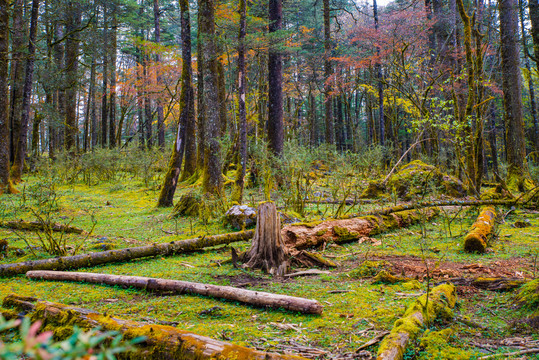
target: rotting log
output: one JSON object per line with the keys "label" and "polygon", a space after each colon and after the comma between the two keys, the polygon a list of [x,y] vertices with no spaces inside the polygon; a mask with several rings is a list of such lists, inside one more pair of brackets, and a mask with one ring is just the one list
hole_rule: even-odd
{"label": "rotting log", "polygon": [[439,209],[435,208],[429,208],[422,211],[403,211],[386,215],[370,215],[352,219],[334,220],[322,222],[293,224],[283,228],[282,233],[285,243],[287,247],[299,250],[311,247],[315,247],[327,242],[333,242],[339,244],[354,241],[364,237],[372,236],[389,230],[408,226],[419,222],[423,220],[428,220],[439,214]]}
{"label": "rotting log", "polygon": [[84,230],[79,228],[64,224],[54,223],[49,224],[36,221],[29,221],[18,220],[14,221],[0,222],[0,227],[12,229],[16,230],[33,231],[40,231],[51,230],[55,232],[60,232],[78,234],[83,234]]}
{"label": "rotting log", "polygon": [[417,338],[420,333],[425,326],[433,322],[437,317],[451,317],[451,309],[453,309],[456,303],[456,288],[451,284],[443,284],[432,289],[429,294],[422,295],[407,309],[403,317],[395,322],[394,326],[389,335],[384,338],[378,350],[377,360],[402,360],[407,346],[412,340]]}
{"label": "rotting log", "polygon": [[514,290],[529,282],[528,280],[519,278],[493,278],[479,277],[477,278],[453,278],[445,280],[444,279],[444,283],[451,283],[457,286],[472,286],[480,289],[492,291],[499,291],[501,292]]}
{"label": "rotting log", "polygon": [[190,252],[200,250],[204,248],[228,244],[241,241],[246,241],[252,238],[254,234],[253,230],[240,232],[204,237],[172,242],[145,246],[105,251],[101,252],[61,257],[10,264],[0,265],[0,277],[7,277],[25,273],[32,270],[63,270],[84,268],[91,267],[108,263],[122,262],[135,259],[158,256],[171,256],[180,253]]}
{"label": "rotting log", "polygon": [[288,310],[312,314],[321,314],[324,308],[318,301],[314,300],[264,292],[249,290],[227,286],[222,286],[166,279],[131,276],[73,272],[45,271],[31,271],[26,273],[27,278],[35,280],[64,281],[83,282],[136,288],[151,291],[160,291],[173,292],[176,294],[194,294],[240,302],[261,307],[282,308]]}
{"label": "rotting log", "polygon": [[490,240],[493,235],[496,223],[496,211],[494,207],[490,206],[483,208],[464,240],[464,250],[467,252],[471,252],[484,253],[486,250]]}
{"label": "rotting log", "polygon": [[42,331],[52,331],[55,337],[62,340],[71,336],[74,325],[87,331],[98,327],[106,331],[118,331],[127,339],[132,339],[142,336],[146,337],[145,341],[137,345],[134,351],[116,355],[120,359],[142,359],[155,360],[172,359],[201,360],[208,359],[223,360],[227,359],[292,360],[305,359],[298,356],[270,353],[228,343],[165,325],[151,325],[100,314],[91,310],[80,308],[14,295],[9,295],[4,299],[3,306],[15,308],[28,313],[32,321],[42,320],[43,324]]}

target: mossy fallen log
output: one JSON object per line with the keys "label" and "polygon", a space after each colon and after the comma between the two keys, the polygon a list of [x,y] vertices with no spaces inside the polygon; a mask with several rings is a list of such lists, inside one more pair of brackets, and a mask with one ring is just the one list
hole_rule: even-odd
{"label": "mossy fallen log", "polygon": [[78,234],[83,234],[84,230],[79,228],[64,224],[52,223],[43,223],[36,221],[28,221],[18,220],[14,221],[0,222],[0,227],[2,227],[16,230],[33,231],[41,231],[50,230],[54,232],[60,232]]}
{"label": "mossy fallen log", "polygon": [[444,283],[451,283],[457,286],[472,286],[480,289],[492,291],[498,291],[502,292],[515,290],[528,282],[529,281],[525,279],[515,278],[495,278],[479,277],[477,278],[454,278],[444,281]]}
{"label": "mossy fallen log", "polygon": [[490,240],[493,236],[496,223],[496,211],[494,207],[490,206],[483,208],[464,240],[464,250],[467,252],[471,252],[484,253],[486,250]]}
{"label": "mossy fallen log", "polygon": [[451,317],[451,309],[453,309],[456,303],[456,288],[451,284],[443,284],[432,289],[429,294],[422,295],[407,309],[403,317],[395,322],[394,326],[390,334],[385,337],[380,345],[378,352],[377,360],[399,360],[403,359],[406,347],[412,340],[417,338],[425,326],[433,322],[436,318]]}
{"label": "mossy fallen log", "polygon": [[529,282],[522,287],[517,296],[517,302],[522,306],[530,310],[535,310],[539,309],[539,278]]}
{"label": "mossy fallen log", "polygon": [[365,237],[372,236],[393,229],[406,227],[418,223],[423,220],[429,220],[439,214],[439,209],[435,208],[431,208],[421,211],[403,211],[386,215],[372,215],[349,219],[333,220],[321,222],[292,224],[282,229],[283,238],[287,247],[299,250],[311,247],[315,247],[327,242],[333,242],[339,244],[353,241]]}
{"label": "mossy fallen log", "polygon": [[28,312],[32,321],[43,321],[42,331],[52,331],[57,339],[67,339],[72,333],[74,325],[86,331],[98,327],[106,331],[118,331],[127,339],[132,339],[143,336],[147,339],[143,342],[137,345],[135,351],[116,355],[121,359],[127,359],[132,360],[141,359],[156,360],[177,359],[196,360],[213,359],[217,360],[234,359],[284,360],[289,359],[305,359],[298,356],[270,353],[228,343],[165,325],[151,325],[100,314],[91,310],[80,308],[14,295],[9,295],[4,299],[3,306],[16,308],[20,311]]}
{"label": "mossy fallen log", "polygon": [[160,244],[154,244],[146,246],[105,251],[101,252],[61,257],[10,264],[0,265],[0,277],[7,277],[25,273],[32,270],[64,270],[91,267],[107,263],[122,262],[135,259],[158,256],[170,256],[180,253],[196,251],[208,247],[228,244],[251,239],[254,235],[254,231],[239,232],[191,239]]}
{"label": "mossy fallen log", "polygon": [[38,280],[83,282],[136,288],[151,291],[163,291],[172,292],[176,294],[193,294],[225,299],[262,307],[281,308],[288,310],[312,314],[321,314],[323,310],[322,306],[318,301],[314,300],[290,296],[257,291],[253,291],[239,288],[166,279],[131,276],[73,272],[47,271],[30,271],[25,274],[29,279]]}

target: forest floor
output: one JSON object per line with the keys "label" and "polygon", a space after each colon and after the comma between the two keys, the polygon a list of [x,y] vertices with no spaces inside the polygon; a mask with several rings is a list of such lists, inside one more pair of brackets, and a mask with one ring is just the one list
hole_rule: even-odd
{"label": "forest floor", "polygon": [[[317,250],[339,266],[324,275],[276,279],[259,272],[235,268],[225,260],[230,259],[230,245],[171,257],[159,257],[101,266],[80,271],[165,278],[232,286],[315,299],[325,306],[321,316],[252,307],[200,296],[163,294],[99,285],[28,280],[23,276],[0,279],[0,299],[12,293],[73,305],[141,322],[172,324],[180,329],[254,348],[284,353],[288,352],[314,359],[367,359],[375,357],[378,343],[358,351],[365,342],[390,329],[407,307],[429,286],[456,277],[511,277],[531,279],[539,276],[539,212],[519,209],[503,213],[505,217],[498,227],[496,238],[486,255],[468,254],[462,250],[463,237],[477,216],[478,209],[461,209],[454,207],[423,226],[415,226],[375,236],[374,242],[355,242],[341,246],[332,244]],[[93,216],[97,222],[93,234],[87,239],[80,235],[64,235],[72,249],[84,241],[78,253],[172,241],[235,231],[223,226],[221,219],[211,219],[205,222],[194,217],[169,218],[171,209],[155,209],[158,191],[144,188],[133,180],[125,179],[91,186],[81,184],[61,185],[52,190],[58,195],[54,220],[90,230]],[[494,292],[459,285],[456,317],[467,321],[438,322],[431,325],[432,330],[452,328],[452,336],[427,351],[419,340],[409,347],[404,359],[471,359],[493,354],[539,347],[539,331],[521,322],[529,313],[517,306],[514,292]],[[23,249],[25,255],[11,253],[0,260],[1,264],[44,258],[36,233],[0,228],[0,238],[8,241],[10,247]],[[24,205],[25,196],[14,195],[2,199],[0,221],[18,219],[35,220]],[[393,285],[371,284],[372,275],[357,270],[366,264],[389,268],[395,273],[415,280]],[[331,214],[338,205],[313,205],[306,207],[307,220]],[[257,188],[245,196],[253,206],[264,197]],[[355,212],[391,205],[381,201],[348,210]],[[249,242],[232,244],[238,250],[248,250]],[[521,359],[539,359],[539,354],[515,356]],[[526,221],[530,227],[514,227],[515,221]],[[31,177],[24,186],[28,188],[40,181]],[[177,196],[190,190],[186,187],[179,189]],[[26,244],[34,245],[32,252]]]}

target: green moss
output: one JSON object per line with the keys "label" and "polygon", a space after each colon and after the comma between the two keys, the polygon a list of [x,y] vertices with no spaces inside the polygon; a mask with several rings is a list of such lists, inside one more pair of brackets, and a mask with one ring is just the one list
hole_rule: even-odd
{"label": "green moss", "polygon": [[346,242],[354,240],[359,239],[359,234],[356,232],[352,232],[347,229],[347,228],[336,226],[334,226],[332,230],[335,235],[339,237],[336,240],[336,242]]}
{"label": "green moss", "polygon": [[412,281],[403,282],[405,283],[401,284],[401,287],[406,290],[420,290],[421,288],[421,283],[417,280],[410,280]]}
{"label": "green moss", "polygon": [[370,277],[374,276],[382,270],[387,269],[391,266],[387,261],[368,261],[368,260],[361,263],[361,265],[356,268],[348,273],[349,276],[353,278],[361,278]]}
{"label": "green moss", "polygon": [[292,226],[303,226],[309,228],[314,228],[323,222],[324,221],[314,221],[310,222],[304,222],[294,223],[290,225]]}
{"label": "green moss", "polygon": [[472,358],[474,354],[473,352],[451,346],[450,341],[454,335],[454,331],[450,328],[449,328],[438,331],[435,331],[428,329],[419,340],[419,344],[422,351],[420,352],[419,359],[424,360],[441,360],[445,359],[450,360],[466,360]]}
{"label": "green moss", "polygon": [[531,310],[536,310],[539,306],[539,278],[523,285],[517,296],[517,301],[525,308]]}
{"label": "green moss", "polygon": [[409,279],[392,275],[391,273],[385,270],[382,270],[372,279],[371,284],[394,284],[402,282],[408,281]]}

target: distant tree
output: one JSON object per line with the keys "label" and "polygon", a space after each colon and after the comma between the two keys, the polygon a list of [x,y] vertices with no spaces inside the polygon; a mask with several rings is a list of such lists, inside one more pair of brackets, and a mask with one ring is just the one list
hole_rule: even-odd
{"label": "distant tree", "polygon": [[283,105],[282,83],[283,79],[282,68],[282,58],[280,49],[275,37],[282,28],[282,0],[269,0],[269,35],[272,40],[269,48],[268,61],[268,124],[267,129],[268,133],[269,147],[274,154],[278,156],[282,155],[284,140]]}
{"label": "distant tree", "polygon": [[82,12],[81,11],[81,4],[77,1],[69,1],[67,5],[66,16],[66,30],[69,35],[66,41],[65,53],[66,69],[66,89],[65,128],[65,149],[72,152],[76,152],[78,131],[77,114],[78,100],[77,95],[79,80],[78,75],[79,49],[80,40],[77,31],[80,29]]}

